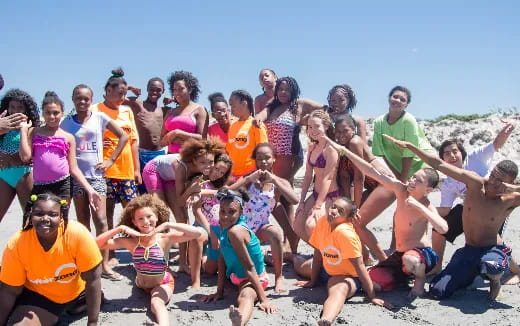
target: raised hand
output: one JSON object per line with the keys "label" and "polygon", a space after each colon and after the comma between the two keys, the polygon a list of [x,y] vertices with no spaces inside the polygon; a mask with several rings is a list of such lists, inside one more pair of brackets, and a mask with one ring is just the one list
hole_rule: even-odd
{"label": "raised hand", "polygon": [[136,97],[139,97],[141,94],[141,89],[137,87],[133,86],[128,86],[128,90],[132,92]]}
{"label": "raised hand", "polygon": [[20,129],[23,122],[27,121],[27,116],[21,113],[15,113],[11,115],[7,116],[7,110],[6,110],[0,114],[0,130],[5,130],[9,131],[11,130]]}

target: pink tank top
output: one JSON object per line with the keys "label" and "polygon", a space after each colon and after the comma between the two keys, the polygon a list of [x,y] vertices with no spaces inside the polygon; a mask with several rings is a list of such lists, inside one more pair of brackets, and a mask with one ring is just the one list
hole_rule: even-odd
{"label": "pink tank top", "polygon": [[68,177],[70,172],[67,158],[69,149],[69,145],[67,141],[64,137],[56,136],[50,136],[34,135],[32,140],[33,162],[33,174],[34,184],[47,184],[62,180],[66,177]]}
{"label": "pink tank top", "polygon": [[[186,114],[183,114],[175,116],[170,116],[166,119],[164,124],[165,128],[168,132],[174,130],[179,129],[186,132],[191,133],[196,133],[197,129],[196,120],[195,122],[194,111],[198,108],[196,108]],[[175,143],[173,143],[168,145],[168,153],[178,153],[183,145]]]}

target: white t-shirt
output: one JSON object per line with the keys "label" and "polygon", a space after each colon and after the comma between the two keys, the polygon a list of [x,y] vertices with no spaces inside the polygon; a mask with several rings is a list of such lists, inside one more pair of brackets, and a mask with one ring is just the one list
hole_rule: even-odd
{"label": "white t-shirt", "polygon": [[[495,150],[492,142],[488,144],[478,148],[468,154],[463,165],[463,169],[475,172],[482,177],[488,176],[489,172],[490,166]],[[457,198],[463,200],[466,193],[466,186],[465,184],[450,177],[447,177],[440,188],[441,192],[441,202],[439,207],[447,207],[451,208]]]}
{"label": "white t-shirt", "polygon": [[60,127],[64,130],[74,135],[76,143],[76,155],[78,166],[85,178],[104,178],[103,172],[95,169],[95,167],[98,163],[103,162],[103,136],[107,123],[112,120],[105,113],[99,112],[91,112],[92,114],[85,124],[80,124],[71,116],[67,116],[61,123]]}

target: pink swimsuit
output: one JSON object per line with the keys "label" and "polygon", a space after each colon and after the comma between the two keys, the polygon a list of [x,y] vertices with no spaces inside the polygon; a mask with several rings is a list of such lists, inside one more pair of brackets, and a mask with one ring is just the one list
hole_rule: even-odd
{"label": "pink swimsuit", "polygon": [[64,137],[56,136],[50,136],[34,135],[32,140],[33,162],[33,174],[34,184],[50,184],[68,177],[70,172],[69,169],[68,158],[69,145]]}
{"label": "pink swimsuit", "polygon": [[[165,120],[164,125],[165,128],[168,132],[174,130],[179,129],[186,132],[191,133],[197,133],[197,127],[194,115],[194,111],[198,108],[196,108],[187,114],[183,114],[175,116],[170,116]],[[183,144],[172,143],[168,145],[168,153],[172,154],[173,153],[178,153]]]}

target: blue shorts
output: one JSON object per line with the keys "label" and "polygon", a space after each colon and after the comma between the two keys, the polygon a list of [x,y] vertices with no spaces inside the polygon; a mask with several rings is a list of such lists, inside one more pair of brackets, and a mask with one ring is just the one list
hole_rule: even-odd
{"label": "blue shorts", "polygon": [[[208,260],[218,261],[220,253],[220,249],[213,249],[211,245],[211,239],[208,233],[208,241],[204,247],[203,248],[203,255],[206,255]],[[210,225],[210,228],[216,235],[218,239],[220,236],[221,231],[219,226]],[[206,229],[194,222],[194,226],[202,229],[207,233]]]}
{"label": "blue shorts", "polygon": [[[153,151],[141,149],[139,149],[140,173],[141,171],[141,175],[146,164],[156,157],[160,155],[164,155],[166,154],[166,150]],[[144,182],[137,186],[137,189],[139,194],[143,194],[147,193],[147,190],[145,185]]]}
{"label": "blue shorts", "polygon": [[431,281],[429,293],[438,300],[450,297],[456,290],[465,288],[471,284],[476,276],[481,275],[499,275],[509,268],[511,257],[511,249],[504,245],[500,245],[481,247],[467,245],[457,250],[444,270]]}

